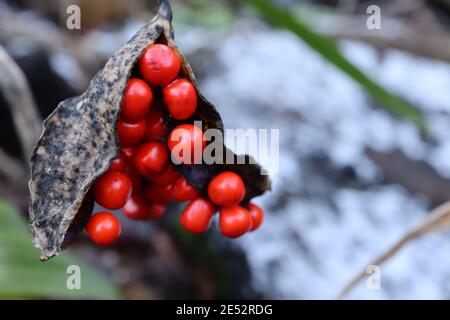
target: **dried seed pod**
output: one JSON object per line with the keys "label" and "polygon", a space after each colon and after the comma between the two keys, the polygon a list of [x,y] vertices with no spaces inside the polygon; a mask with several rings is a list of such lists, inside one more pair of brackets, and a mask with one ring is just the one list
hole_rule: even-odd
{"label": "dried seed pod", "polygon": [[[120,153],[116,127],[124,92],[129,78],[136,64],[146,48],[153,43],[163,43],[175,49],[178,53],[182,62],[181,76],[190,80],[196,87],[199,98],[197,110],[192,119],[203,121],[203,130],[214,128],[223,132],[223,123],[215,107],[202,96],[196,84],[194,75],[187,61],[175,46],[171,22],[172,14],[168,0],[161,0],[158,13],[151,22],[139,30],[135,36],[112,56],[101,71],[92,80],[87,90],[80,96],[63,101],[44,123],[44,131],[34,150],[31,161],[31,179],[29,184],[31,197],[30,210],[30,225],[34,243],[42,252],[41,260],[46,260],[56,255],[81,231],[92,208],[90,198],[85,199],[90,187],[97,177],[107,170],[111,162]],[[269,177],[261,175],[261,167],[255,164],[239,165],[215,165],[209,166],[202,164],[190,166],[179,166],[180,173],[201,192],[205,193],[209,181],[220,171],[231,170],[241,175],[246,184],[247,192],[244,203],[270,189]],[[177,124],[165,114],[166,125],[171,128]],[[82,217],[77,212],[83,212]],[[234,159],[239,158],[233,154]]]}

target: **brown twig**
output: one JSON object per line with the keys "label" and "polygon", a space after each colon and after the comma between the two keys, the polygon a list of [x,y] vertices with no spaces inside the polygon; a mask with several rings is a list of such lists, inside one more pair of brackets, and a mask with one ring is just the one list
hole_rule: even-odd
{"label": "brown twig", "polygon": [[423,33],[398,20],[387,17],[383,17],[382,22],[382,29],[369,30],[366,26],[367,16],[341,15],[337,14],[332,16],[328,16],[314,25],[317,31],[333,39],[340,40],[352,40],[364,42],[380,50],[392,49],[396,49],[428,58],[450,62],[450,35],[447,31],[430,32],[423,36]]}
{"label": "brown twig", "polygon": [[4,176],[8,181],[17,186],[22,188],[26,186],[27,177],[26,170],[24,166],[20,165],[18,161],[7,154],[4,150],[0,149],[0,174]]}
{"label": "brown twig", "polygon": [[[395,254],[407,244],[420,237],[427,234],[445,229],[450,228],[450,202],[448,202],[431,211],[429,215],[423,223],[407,232],[402,238],[380,256],[373,261],[370,265],[374,265],[379,266],[395,255]],[[340,292],[337,297],[337,299],[341,299],[348,295],[352,290],[367,274],[366,272],[367,268],[364,268],[357,274],[351,280]]]}
{"label": "brown twig", "polygon": [[345,29],[330,30],[326,33],[329,36],[336,39],[347,39],[365,42],[380,50],[391,49],[396,49],[432,59],[435,59],[450,62],[450,46],[449,35],[433,35],[425,37],[417,37],[417,35],[408,35],[406,34],[394,36],[390,36],[375,32],[370,33],[366,31]]}
{"label": "brown twig", "polygon": [[16,11],[10,8],[4,4],[0,2],[0,39],[3,41],[16,38],[31,38],[34,42],[38,43],[41,47],[50,52],[56,47],[60,48],[64,46],[65,39],[63,34],[56,26],[37,15],[24,14]]}
{"label": "brown twig", "polygon": [[21,143],[23,154],[27,161],[31,155],[32,150],[42,131],[42,122],[37,108],[26,78],[21,70],[4,49],[0,45],[0,89],[9,107],[16,129],[19,138]]}
{"label": "brown twig", "polygon": [[50,55],[59,51],[66,51],[71,53],[80,65],[80,69],[82,76],[79,82],[71,84],[80,90],[87,86],[90,74],[109,58],[103,55],[96,45],[82,37],[71,37],[69,33],[64,33],[62,29],[46,20],[38,15],[31,16],[14,10],[0,3],[0,42],[6,42],[12,39],[23,39],[26,41],[30,41]]}

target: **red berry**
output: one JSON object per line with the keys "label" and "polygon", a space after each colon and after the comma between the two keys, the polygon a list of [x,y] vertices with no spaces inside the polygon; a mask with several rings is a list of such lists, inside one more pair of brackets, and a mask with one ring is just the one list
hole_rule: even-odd
{"label": "red berry", "polygon": [[134,220],[144,220],[149,218],[150,211],[150,207],[146,200],[145,199],[142,194],[138,193],[134,193],[136,194],[133,194],[131,198],[130,198],[122,209],[122,210],[127,217]]}
{"label": "red berry", "polygon": [[146,123],[144,119],[141,119],[134,122],[130,122],[123,120],[125,119],[120,119],[117,126],[120,144],[121,146],[126,147],[132,146],[138,144],[143,138],[145,133],[145,129]]}
{"label": "red berry", "polygon": [[178,201],[179,202],[183,202],[193,200],[199,197],[200,196],[196,189],[192,186],[182,177],[180,177],[176,182],[173,187],[172,193],[174,200]]}
{"label": "red berry", "polygon": [[185,79],[177,79],[169,85],[163,88],[163,99],[168,111],[173,118],[179,120],[185,120],[191,117],[195,112],[197,108],[197,95],[196,90],[192,83]]}
{"label": "red berry", "polygon": [[122,117],[130,121],[136,121],[141,119],[145,117],[148,113],[150,109],[150,106],[153,100],[153,94],[151,89],[144,80],[136,79],[130,79],[125,90],[124,97],[121,110],[121,117]]}
{"label": "red berry", "polygon": [[129,160],[131,160],[132,159],[136,148],[134,147],[124,147],[126,148],[121,148],[121,151],[126,155]]}
{"label": "red berry", "polygon": [[99,245],[105,246],[109,245],[113,243],[117,240],[121,233],[121,226],[119,221],[113,214],[106,212],[99,212],[90,217],[89,221],[86,225],[86,230],[88,235],[93,241]]}
{"label": "red berry", "polygon": [[168,165],[166,169],[161,173],[155,176],[151,176],[151,180],[154,184],[163,186],[167,185],[172,184],[179,178],[179,174],[175,169],[173,165]]}
{"label": "red berry", "polygon": [[151,205],[150,208],[149,219],[154,220],[158,220],[162,216],[165,211],[166,207],[165,205],[154,203],[156,204]]}
{"label": "red berry", "polygon": [[205,232],[209,227],[211,223],[214,214],[216,210],[215,206],[207,200],[201,198],[193,200],[184,210],[180,218],[180,225],[190,232],[198,234]]}
{"label": "red berry", "polygon": [[176,78],[180,71],[181,67],[181,62],[175,50],[165,45],[159,44],[153,44],[146,49],[139,62],[140,71],[145,80],[154,85],[164,86],[172,82]]}
{"label": "red berry", "polygon": [[139,172],[132,166],[128,166],[125,171],[125,172],[131,180],[133,193],[137,192],[141,190],[143,185],[143,179]]}
{"label": "red berry", "polygon": [[237,206],[222,207],[220,211],[219,222],[219,227],[223,235],[230,238],[236,238],[244,234],[249,231],[252,227],[252,219],[249,211],[241,206],[235,205]]}
{"label": "red berry", "polygon": [[130,197],[132,190],[132,184],[129,178],[126,174],[120,172],[114,171],[108,171],[98,178],[93,187],[95,201],[102,206],[110,210],[114,210],[122,208]]}
{"label": "red berry", "polygon": [[160,110],[156,109],[152,109],[146,119],[146,131],[144,137],[145,139],[149,141],[154,140],[161,140],[167,136],[167,131],[164,125],[164,121],[163,118],[162,113]]}
{"label": "red berry", "polygon": [[235,173],[230,171],[226,171],[219,174],[215,177],[211,181],[208,186],[208,193],[209,197],[215,204],[223,206],[231,206],[239,204],[243,200],[245,196],[245,187],[244,183],[242,179],[239,175]]}
{"label": "red berry", "polygon": [[261,207],[260,207],[255,204],[251,203],[249,203],[248,208],[249,211],[252,219],[252,227],[250,231],[253,231],[259,228],[263,221],[264,217],[264,213]]}
{"label": "red berry", "polygon": [[169,155],[166,147],[163,143],[154,141],[143,144],[137,148],[133,157],[133,164],[140,174],[149,177],[156,175],[160,173],[165,169],[168,164],[169,159]]}
{"label": "red berry", "polygon": [[206,146],[206,141],[202,129],[190,124],[182,124],[173,129],[168,138],[168,146],[172,153],[172,158],[176,164],[186,164],[201,163],[204,150]]}
{"label": "red berry", "polygon": [[144,195],[147,201],[150,202],[160,204],[166,204],[171,201],[172,201],[173,197],[172,194],[172,190],[173,186],[172,185],[160,186],[152,184],[144,188]]}
{"label": "red berry", "polygon": [[112,161],[109,168],[110,171],[114,171],[125,172],[126,169],[128,165],[128,158],[126,154],[122,151],[120,151],[119,156]]}

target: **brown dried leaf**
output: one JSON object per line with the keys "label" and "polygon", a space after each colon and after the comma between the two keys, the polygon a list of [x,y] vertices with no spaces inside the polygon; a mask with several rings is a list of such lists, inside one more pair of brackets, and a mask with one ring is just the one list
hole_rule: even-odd
{"label": "brown dried leaf", "polygon": [[[35,246],[41,249],[42,255],[41,259],[46,260],[58,254],[64,242],[64,246],[80,232],[85,223],[86,210],[80,208],[91,185],[97,177],[107,170],[112,160],[117,156],[119,148],[116,130],[116,124],[125,87],[136,63],[147,47],[155,42],[164,43],[176,49],[173,39],[173,33],[171,24],[172,12],[167,0],[162,0],[157,16],[147,25],[142,28],[129,42],[110,58],[103,70],[94,77],[85,93],[80,96],[63,101],[44,123],[44,131],[34,150],[31,162],[31,179],[29,184],[31,196],[30,213],[30,225]],[[244,203],[270,189],[269,177],[260,175],[261,169],[257,164],[248,165],[180,166],[179,170],[186,179],[203,192],[205,192],[207,184],[216,173],[226,169],[235,171],[243,177],[247,187],[247,195]],[[223,125],[219,114],[213,105],[202,96],[195,82],[195,77],[187,61],[180,53],[183,63],[183,75],[194,83],[199,93],[199,102],[197,111],[193,119],[203,121],[204,129],[217,128],[223,132]],[[78,211],[84,211],[83,215],[74,221]],[[169,127],[176,124],[170,120],[166,120]]]}

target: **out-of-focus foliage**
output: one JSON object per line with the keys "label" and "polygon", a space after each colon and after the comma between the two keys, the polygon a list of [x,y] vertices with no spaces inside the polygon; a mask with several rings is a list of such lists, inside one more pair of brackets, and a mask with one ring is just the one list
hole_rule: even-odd
{"label": "out-of-focus foliage", "polygon": [[395,115],[406,119],[412,122],[422,131],[426,132],[426,124],[422,114],[414,107],[402,99],[394,95],[373,80],[344,57],[334,43],[325,37],[315,32],[304,23],[299,17],[269,1],[265,0],[244,0],[242,1],[253,7],[266,19],[271,23],[277,26],[291,31],[299,37],[314,50],[345,73],[356,81],[370,94],[387,110]]}
{"label": "out-of-focus foliage", "polygon": [[226,3],[204,0],[189,0],[182,4],[175,4],[173,9],[176,13],[174,16],[174,23],[197,25],[207,28],[222,28],[231,25],[233,18],[233,14],[230,7],[225,4]]}
{"label": "out-of-focus foliage", "polygon": [[[0,298],[49,298],[53,297],[64,298],[79,298],[112,299],[118,298],[118,292],[114,285],[100,273],[66,253],[50,261],[44,263],[39,261],[39,251],[32,246],[28,230],[18,211],[6,202],[0,200]],[[81,273],[81,288],[72,290],[67,289],[67,280],[72,273],[67,273],[67,268],[72,265],[79,266]]]}

